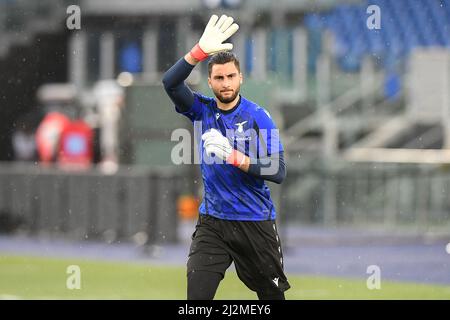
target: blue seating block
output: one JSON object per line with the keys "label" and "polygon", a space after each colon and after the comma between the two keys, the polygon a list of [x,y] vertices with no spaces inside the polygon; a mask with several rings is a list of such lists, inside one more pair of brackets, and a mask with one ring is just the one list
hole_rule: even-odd
{"label": "blue seating block", "polygon": [[[332,30],[336,41],[334,51],[337,60],[342,68],[347,71],[357,71],[365,55],[372,55],[380,58],[385,68],[390,68],[408,55],[413,48],[420,46],[435,46],[450,47],[450,0],[366,0],[361,5],[353,4],[344,4],[336,6],[333,10],[321,15],[317,14],[308,15],[305,20],[307,28]],[[379,5],[381,12],[381,30],[369,30],[365,24],[369,16],[366,12],[367,7],[372,4]]]}

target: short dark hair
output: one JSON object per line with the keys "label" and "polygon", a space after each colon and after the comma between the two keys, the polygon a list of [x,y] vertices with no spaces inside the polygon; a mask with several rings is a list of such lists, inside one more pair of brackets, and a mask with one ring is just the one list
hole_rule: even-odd
{"label": "short dark hair", "polygon": [[220,52],[215,54],[210,57],[208,64],[208,75],[210,76],[211,74],[213,65],[218,64],[225,64],[229,62],[234,62],[234,64],[240,73],[240,63],[238,59],[235,54],[231,52],[226,51],[224,52]]}

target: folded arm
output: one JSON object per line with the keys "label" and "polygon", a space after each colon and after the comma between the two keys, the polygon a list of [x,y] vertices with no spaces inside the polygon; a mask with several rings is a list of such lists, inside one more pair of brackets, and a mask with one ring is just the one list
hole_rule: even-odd
{"label": "folded arm", "polygon": [[204,147],[207,154],[210,155],[214,154],[215,156],[220,158],[227,163],[232,165],[253,176],[280,184],[284,179],[286,175],[286,170],[283,153],[282,151],[262,159],[251,159],[243,153],[233,148],[228,139],[215,129],[211,129],[202,135],[202,139],[204,142]]}

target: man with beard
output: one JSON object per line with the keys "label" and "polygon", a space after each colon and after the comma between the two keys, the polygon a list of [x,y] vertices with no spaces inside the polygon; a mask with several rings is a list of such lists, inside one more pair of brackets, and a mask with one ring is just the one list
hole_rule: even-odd
{"label": "man with beard", "polygon": [[[213,300],[219,284],[229,266],[234,262],[238,277],[250,289],[256,292],[259,299],[285,299],[284,293],[290,286],[284,273],[282,250],[275,222],[276,214],[275,208],[270,196],[270,191],[264,180],[281,183],[285,177],[286,173],[283,157],[283,150],[276,127],[266,110],[241,96],[240,89],[243,79],[238,58],[230,51],[233,47],[231,43],[222,43],[238,30],[238,25],[233,22],[233,18],[223,15],[219,18],[213,14],[196,46],[165,73],[163,80],[164,88],[174,103],[176,111],[188,117],[202,136],[203,143],[198,144],[202,156],[201,169],[205,191],[203,200],[199,210],[199,219],[192,239],[187,266],[187,299]],[[196,64],[208,57],[208,83],[216,98],[208,97],[192,91],[183,83]]]}

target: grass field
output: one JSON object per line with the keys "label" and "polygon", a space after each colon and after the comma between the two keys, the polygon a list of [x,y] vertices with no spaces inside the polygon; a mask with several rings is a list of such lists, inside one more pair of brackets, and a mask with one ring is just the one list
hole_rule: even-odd
{"label": "grass field", "polygon": [[[180,299],[185,299],[186,283],[184,267],[173,267],[153,266],[142,264],[91,261],[72,259],[56,259],[21,256],[0,256],[0,298],[5,299],[159,299],[163,300]],[[291,289],[286,292],[286,299],[450,299],[450,286],[443,286],[393,282],[381,280],[381,290],[368,290],[366,286],[366,279],[343,279],[339,278],[289,275]],[[256,294],[247,289],[239,280],[234,272],[228,271],[218,290],[216,299],[256,299]],[[69,290],[66,286],[66,281],[71,275],[66,272],[69,265],[77,265],[80,269],[80,278],[81,288]]]}

